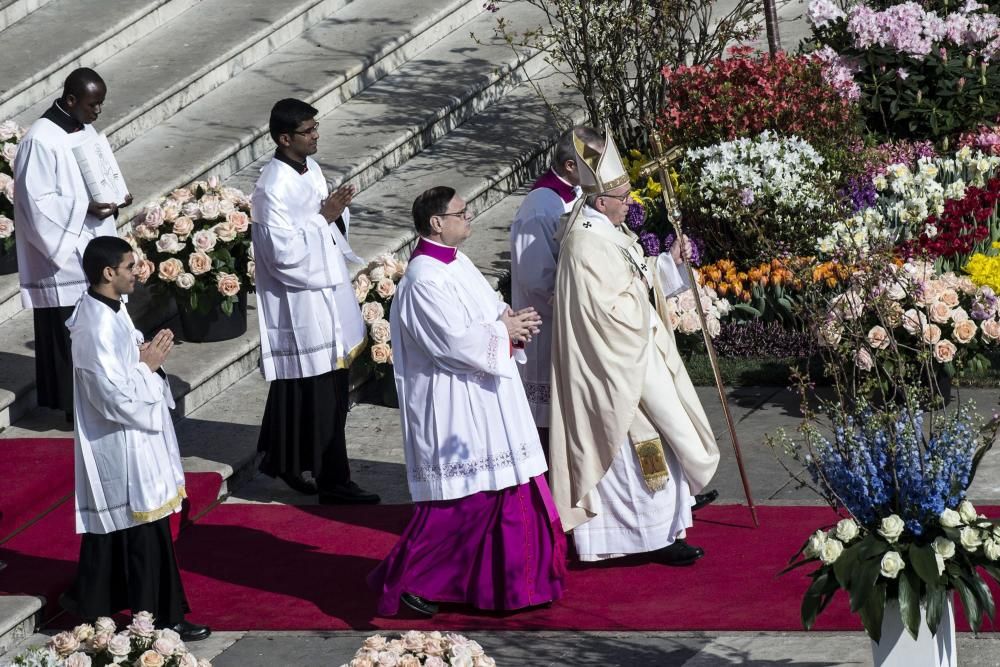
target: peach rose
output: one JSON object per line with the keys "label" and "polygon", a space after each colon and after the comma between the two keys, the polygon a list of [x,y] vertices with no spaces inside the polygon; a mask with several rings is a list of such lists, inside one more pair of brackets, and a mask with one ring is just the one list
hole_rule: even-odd
{"label": "peach rose", "polygon": [[240,233],[246,232],[249,226],[250,220],[248,215],[241,211],[234,210],[226,214],[226,220]]}
{"label": "peach rose", "polygon": [[166,282],[174,282],[181,273],[183,273],[183,264],[176,258],[170,258],[159,264],[158,275],[160,279]]}
{"label": "peach rose", "polygon": [[385,343],[377,343],[371,347],[371,358],[375,363],[380,364],[391,363],[391,349],[389,345]]}
{"label": "peach rose", "polygon": [[223,197],[219,199],[219,203],[218,206],[220,214],[225,217],[228,217],[229,214],[236,211],[236,207],[235,203],[230,200]]}
{"label": "peach rose", "polygon": [[221,242],[230,242],[236,239],[238,232],[233,224],[227,221],[216,224],[211,228]]}
{"label": "peach rose", "polygon": [[378,281],[376,288],[377,294],[383,298],[387,299],[393,296],[396,290],[396,286],[391,278],[386,277]]}
{"label": "peach rose", "polygon": [[952,361],[957,351],[957,347],[949,340],[945,339],[937,342],[934,346],[933,353],[936,360],[942,363],[947,363]]}
{"label": "peach rose", "polygon": [[915,302],[919,305],[923,306],[934,302],[938,300],[941,293],[945,287],[937,280],[927,280],[922,283],[918,284],[918,288],[916,291]]}
{"label": "peach rose", "polygon": [[95,635],[95,630],[93,626],[87,623],[83,623],[74,627],[72,632],[77,639],[81,642],[87,641]]}
{"label": "peach rose", "polygon": [[982,322],[980,326],[981,327],[984,338],[994,341],[1000,340],[1000,320],[995,319],[991,319]]}
{"label": "peach rose", "polygon": [[415,656],[411,655],[403,655],[400,659],[398,663],[398,667],[421,667],[420,659]]}
{"label": "peach rose", "polygon": [[391,651],[383,651],[378,654],[378,661],[377,663],[379,667],[398,667],[401,655]]}
{"label": "peach rose", "polygon": [[925,343],[933,345],[937,343],[941,338],[942,333],[940,327],[934,324],[926,324],[922,331],[922,338]]}
{"label": "peach rose", "polygon": [[366,324],[371,325],[380,320],[384,319],[385,313],[382,304],[375,302],[370,302],[362,305],[361,312],[363,320]]}
{"label": "peach rose", "polygon": [[78,650],[80,646],[80,642],[72,632],[64,631],[55,635],[49,640],[49,644],[60,656],[65,657],[73,653]]}
{"label": "peach rose", "polygon": [[956,290],[952,288],[943,289],[938,296],[938,300],[946,305],[950,308],[953,308],[959,305],[959,296]]}
{"label": "peach rose", "polygon": [[170,196],[177,202],[182,205],[192,200],[194,196],[193,192],[187,188],[179,188],[174,190],[173,190]]}
{"label": "peach rose", "polygon": [[196,251],[189,256],[188,261],[189,268],[194,275],[201,275],[211,270],[213,263],[211,257],[204,252]]}
{"label": "peach rose", "polygon": [[135,238],[142,240],[148,241],[157,239],[159,236],[158,232],[154,229],[148,227],[140,223],[133,223],[133,228],[132,232]]}
{"label": "peach rose", "polygon": [[181,213],[181,204],[175,200],[169,198],[164,200],[160,207],[162,211],[163,219],[168,222],[175,220]]}
{"label": "peach rose", "polygon": [[941,324],[947,323],[950,319],[952,309],[946,304],[938,300],[929,307],[929,319],[933,322]]}
{"label": "peach rose", "polygon": [[144,209],[142,219],[142,223],[148,227],[156,229],[160,227],[164,221],[163,211],[159,206],[151,205]]}
{"label": "peach rose", "polygon": [[372,286],[372,282],[366,274],[362,273],[354,280],[353,284],[356,294],[364,294],[366,297]]}
{"label": "peach rose", "polygon": [[691,290],[687,290],[677,296],[677,307],[678,311],[686,311],[693,310],[696,306],[695,298]]}
{"label": "peach rose", "polygon": [[140,282],[145,284],[156,269],[155,263],[145,258],[138,261],[135,269],[136,275],[136,279]]}
{"label": "peach rose", "polygon": [[5,142],[0,150],[0,154],[8,164],[13,164],[18,150],[17,144],[10,142]]}
{"label": "peach rose", "polygon": [[861,371],[868,372],[874,367],[874,360],[866,348],[862,348],[856,352],[854,359],[856,365]]}
{"label": "peach rose", "polygon": [[883,326],[876,325],[869,330],[866,337],[869,344],[872,348],[877,350],[886,349],[890,344],[890,339],[887,331]]}
{"label": "peach rose", "polygon": [[201,230],[193,234],[192,239],[195,249],[206,253],[214,250],[217,242],[217,236],[212,230]]}
{"label": "peach rose", "polygon": [[371,338],[377,343],[385,343],[389,342],[391,335],[390,325],[388,321],[381,319],[371,324],[370,331]]}
{"label": "peach rose", "polygon": [[139,667],[162,667],[165,663],[162,655],[153,650],[148,650],[141,654],[136,664]]}
{"label": "peach rose", "polygon": [[236,296],[239,292],[241,288],[240,282],[237,276],[233,274],[223,272],[218,274],[217,283],[217,287],[220,294],[227,297]]}
{"label": "peach rose", "polygon": [[10,238],[14,231],[14,221],[4,215],[0,215],[0,239]]}
{"label": "peach rose", "polygon": [[181,239],[186,239],[193,231],[194,224],[192,219],[187,216],[180,216],[173,220],[172,227],[174,235],[175,234]]}
{"label": "peach rose", "polygon": [[952,336],[957,343],[965,345],[969,343],[974,339],[978,329],[976,325],[972,320],[966,319],[955,324],[953,329]]}
{"label": "peach rose", "polygon": [[208,178],[207,183],[208,188],[213,189],[218,189],[221,182],[218,176],[213,175]]}
{"label": "peach rose", "polygon": [[207,220],[213,220],[220,217],[221,213],[219,205],[220,201],[218,197],[212,196],[206,196],[198,201],[202,216]]}
{"label": "peach rose", "polygon": [[189,290],[195,285],[196,279],[194,275],[185,271],[176,278],[176,285],[182,289]]}

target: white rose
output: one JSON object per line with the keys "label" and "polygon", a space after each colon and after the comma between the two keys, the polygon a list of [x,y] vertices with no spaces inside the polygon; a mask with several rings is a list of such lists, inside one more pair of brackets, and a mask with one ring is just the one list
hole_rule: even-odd
{"label": "white rose", "polygon": [[114,633],[116,629],[116,623],[109,617],[100,617],[94,622],[96,632],[104,634],[109,633]]}
{"label": "white rose", "polygon": [[933,543],[932,547],[935,553],[945,559],[949,559],[955,556],[955,543],[944,537],[936,537]]}
{"label": "white rose", "polygon": [[214,250],[217,240],[216,234],[210,230],[201,230],[193,234],[192,241],[196,249],[206,253]]}
{"label": "white rose", "polygon": [[804,550],[804,555],[808,558],[818,558],[822,552],[823,546],[827,540],[827,536],[825,532],[821,530],[817,530],[813,535],[811,535]]}
{"label": "white rose", "polygon": [[956,323],[967,321],[971,318],[968,313],[963,307],[957,307],[952,309],[950,313],[951,320]]}
{"label": "white rose", "polygon": [[92,663],[92,658],[85,653],[77,652],[67,657],[62,667],[91,667]]}
{"label": "white rose", "polygon": [[978,518],[977,511],[973,504],[967,500],[963,500],[958,507],[958,512],[963,521],[968,524],[973,523]]}
{"label": "white rose", "polygon": [[160,236],[156,243],[156,247],[159,252],[170,254],[175,254],[181,250],[184,246],[175,234],[171,233],[165,233]]}
{"label": "white rose", "polygon": [[979,529],[967,526],[962,528],[960,531],[960,543],[967,551],[972,552],[976,551],[982,544],[982,538]]}
{"label": "white rose", "polygon": [[905,330],[912,335],[916,335],[923,330],[926,321],[926,316],[915,309],[911,308],[904,312],[902,321]]}
{"label": "white rose", "polygon": [[858,537],[859,533],[859,529],[857,524],[852,518],[846,518],[839,521],[837,524],[835,533],[837,538],[844,543],[849,543]]}
{"label": "white rose", "polygon": [[370,331],[371,339],[377,343],[388,343],[391,337],[391,331],[389,322],[383,319],[381,319],[371,324]]}
{"label": "white rose", "polygon": [[8,164],[13,164],[18,148],[17,144],[10,142],[5,142],[0,150],[0,154]]}
{"label": "white rose", "polygon": [[12,120],[7,120],[0,124],[0,141],[6,141],[19,135],[19,126]]}
{"label": "white rose", "polygon": [[386,277],[385,267],[381,266],[377,266],[369,272],[369,278],[373,284],[377,284],[381,280]]}
{"label": "white rose", "polygon": [[213,220],[221,216],[218,197],[208,196],[204,196],[198,203],[202,217],[207,220]]}
{"label": "white rose", "polygon": [[188,272],[184,272],[177,276],[176,281],[177,286],[184,290],[190,289],[194,286],[196,279],[194,275]]}
{"label": "white rose", "polygon": [[945,509],[939,517],[941,525],[947,528],[952,528],[960,526],[962,524],[962,520],[960,514],[954,510],[949,509]]}
{"label": "white rose", "polygon": [[889,551],[883,557],[880,564],[880,574],[886,578],[897,579],[898,575],[905,567],[905,562],[899,553],[895,551]]}
{"label": "white rose", "polygon": [[112,655],[122,657],[128,656],[131,651],[131,641],[129,635],[126,633],[118,633],[112,637],[108,643],[108,650]]}
{"label": "white rose", "polygon": [[837,560],[843,552],[844,548],[843,543],[837,539],[829,538],[823,545],[820,555],[821,561],[825,564],[831,564]]}
{"label": "white rose", "polygon": [[881,525],[877,532],[889,542],[894,544],[902,534],[905,527],[905,522],[897,515],[893,514],[882,520]]}
{"label": "white rose", "polygon": [[371,325],[376,322],[384,319],[385,314],[383,306],[377,302],[364,303],[361,308],[361,312],[363,320],[366,324]]}

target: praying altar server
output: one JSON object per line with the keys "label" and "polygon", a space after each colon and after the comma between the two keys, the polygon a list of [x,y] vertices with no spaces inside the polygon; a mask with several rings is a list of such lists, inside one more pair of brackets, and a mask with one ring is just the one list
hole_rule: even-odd
{"label": "praying altar server", "polygon": [[434,615],[438,602],[464,603],[481,609],[510,610],[554,601],[562,596],[565,540],[545,478],[546,464],[516,365],[513,343],[530,341],[542,322],[531,307],[515,312],[502,301],[473,263],[458,248],[471,234],[471,216],[464,201],[449,187],[435,187],[419,195],[412,207],[414,222],[420,238],[392,303],[390,314],[393,366],[400,407],[409,491],[415,503],[415,512],[397,545],[369,577],[369,585],[380,594],[378,613],[394,616],[401,602],[421,614]]}
{"label": "praying altar server", "polygon": [[17,250],[22,306],[33,309],[37,404],[41,406],[61,410],[70,418],[73,404],[72,364],[69,333],[64,324],[88,286],[81,263],[86,244],[95,237],[117,235],[115,220],[119,206],[128,206],[132,200],[130,195],[122,202],[96,202],[91,200],[72,148],[97,138],[97,133],[91,125],[100,115],[107,91],[104,81],[93,69],[78,68],[67,77],[61,97],[32,125],[19,144],[13,166],[17,233]]}
{"label": "praying altar server", "polygon": [[258,299],[262,373],[270,385],[257,448],[265,454],[260,469],[306,495],[318,493],[322,504],[378,504],[380,497],[362,489],[351,479],[345,432],[349,395],[349,366],[366,345],[366,332],[346,262],[363,263],[352,251],[347,240],[353,186],[343,186],[331,194],[318,164],[310,156],[317,152],[319,133],[316,109],[298,99],[282,99],[273,106],[269,123],[270,133],[277,146],[273,159],[263,168],[252,195],[252,236],[256,265],[255,276]]}
{"label": "praying altar server", "polygon": [[136,258],[129,244],[116,236],[94,238],[83,252],[82,265],[90,287],[80,300],[67,324],[71,333],[74,368],[75,491],[76,531],[82,534],[77,578],[60,601],[66,609],[85,619],[112,615],[124,608],[153,613],[159,627],[172,628],[187,642],[202,639],[210,635],[209,629],[183,620],[189,610],[174,552],[168,516],[180,511],[185,492],[185,480],[170,411],[174,404],[161,366],[173,347],[173,333],[162,330],[148,344],[134,327],[121,298],[134,290]]}
{"label": "praying altar server", "polygon": [[[571,215],[559,231],[560,244],[554,308],[550,482],[564,527],[572,531],[577,554],[585,562],[650,551],[656,561],[671,565],[689,565],[704,555],[702,549],[686,543],[686,529],[692,525],[693,492],[701,491],[714,475],[720,458],[714,434],[682,362],[666,316],[666,298],[687,287],[678,266],[686,239],[648,264],[636,235],[625,226],[631,185],[611,135],[597,145],[575,139],[576,160],[585,197],[578,216]],[[649,299],[653,289],[657,307]]]}
{"label": "praying altar server", "polygon": [[[571,211],[580,194],[573,141],[574,133],[585,141],[592,142],[600,140],[600,133],[589,127],[581,126],[565,132],[558,141],[551,167],[534,184],[517,211],[511,229],[511,299],[514,310],[532,306],[545,322],[551,322],[558,248],[555,238],[561,216]],[[551,327],[543,327],[531,344],[525,347],[526,362],[518,367],[543,448],[547,452],[549,435]]]}

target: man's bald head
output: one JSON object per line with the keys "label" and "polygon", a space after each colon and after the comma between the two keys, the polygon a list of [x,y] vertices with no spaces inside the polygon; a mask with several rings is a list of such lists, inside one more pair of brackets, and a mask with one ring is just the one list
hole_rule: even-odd
{"label": "man's bald head", "polygon": [[106,85],[104,81],[96,71],[90,68],[78,68],[69,74],[64,83],[62,98],[66,100],[70,95],[79,98],[88,93],[89,89],[100,88],[106,90]]}
{"label": "man's bald head", "polygon": [[107,91],[105,81],[91,68],[78,68],[69,74],[65,82],[61,101],[63,109],[81,123],[89,124],[94,122],[100,114]]}

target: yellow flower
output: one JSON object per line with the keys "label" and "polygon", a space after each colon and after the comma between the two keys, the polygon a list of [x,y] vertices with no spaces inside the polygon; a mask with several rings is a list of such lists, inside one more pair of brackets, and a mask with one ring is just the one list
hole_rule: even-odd
{"label": "yellow flower", "polygon": [[979,286],[989,286],[996,292],[1000,292],[1000,256],[988,256],[981,253],[976,253],[969,260],[964,269],[974,283]]}

